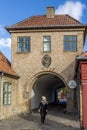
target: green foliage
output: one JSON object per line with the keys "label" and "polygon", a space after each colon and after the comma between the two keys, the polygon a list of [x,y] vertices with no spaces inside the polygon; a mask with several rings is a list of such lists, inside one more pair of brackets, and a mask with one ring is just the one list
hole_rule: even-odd
{"label": "green foliage", "polygon": [[58,90],[59,91],[64,91],[62,92],[66,93],[70,91],[66,88],[68,87],[63,87]]}

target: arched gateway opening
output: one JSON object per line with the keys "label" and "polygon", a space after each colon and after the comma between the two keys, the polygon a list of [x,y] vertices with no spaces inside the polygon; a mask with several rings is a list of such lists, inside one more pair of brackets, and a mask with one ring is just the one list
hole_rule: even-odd
{"label": "arched gateway opening", "polygon": [[41,96],[44,96],[42,95],[46,96],[49,104],[57,104],[59,105],[63,103],[66,103],[66,90],[67,92],[66,88],[67,90],[66,84],[64,80],[60,75],[53,73],[47,73],[43,74],[39,74],[41,75],[37,76],[37,79],[34,83],[32,89],[32,95],[31,106],[31,110],[37,109],[39,105],[41,98]]}

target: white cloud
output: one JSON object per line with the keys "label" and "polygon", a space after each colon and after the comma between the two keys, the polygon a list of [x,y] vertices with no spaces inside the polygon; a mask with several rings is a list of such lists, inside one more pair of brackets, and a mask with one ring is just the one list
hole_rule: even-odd
{"label": "white cloud", "polygon": [[11,48],[11,39],[9,38],[1,38],[0,41],[0,48],[4,47],[5,48],[6,47]]}
{"label": "white cloud", "polygon": [[83,11],[85,7],[86,6],[79,1],[74,2],[72,1],[68,1],[66,2],[62,5],[61,5],[56,9],[55,13],[58,14],[68,14],[74,18],[80,21],[81,21],[82,15],[83,15]]}

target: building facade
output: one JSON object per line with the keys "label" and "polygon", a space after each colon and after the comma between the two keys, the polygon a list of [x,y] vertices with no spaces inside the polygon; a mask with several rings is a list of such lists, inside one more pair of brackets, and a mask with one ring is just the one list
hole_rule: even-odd
{"label": "building facade", "polygon": [[76,58],[75,70],[76,74],[75,75],[77,78],[77,83],[79,87],[78,86],[79,96],[79,104],[80,118],[81,127],[83,128],[87,128],[87,112],[86,114],[87,108],[87,102],[86,104],[87,98],[87,52],[83,52],[82,54],[77,57]]}
{"label": "building facade", "polygon": [[67,109],[71,109],[73,104],[69,105],[72,101],[72,91],[68,86],[68,82],[72,79],[74,79],[74,72],[75,60],[76,56],[80,54],[82,52],[86,35],[86,26],[68,15],[55,15],[55,11],[53,7],[47,7],[47,10],[46,15],[38,16],[33,16],[11,26],[5,28],[9,31],[10,35],[11,33],[12,58],[12,62],[11,66],[14,71],[18,74],[20,78],[18,80],[18,92],[17,90],[18,98],[18,110],[20,110],[20,112],[28,112],[32,110],[37,108],[38,106],[42,95],[45,95],[47,98],[49,103],[53,103],[56,99],[55,91],[59,89],[60,88],[66,87],[71,96],[71,97],[68,103],[68,97],[67,100],[68,104]]}
{"label": "building facade", "polygon": [[18,109],[18,93],[17,95],[18,89],[18,81],[19,77],[15,71],[11,68],[11,64],[10,63],[3,54],[4,53],[0,52],[0,119],[6,118],[8,117],[16,114],[16,111],[20,111]]}

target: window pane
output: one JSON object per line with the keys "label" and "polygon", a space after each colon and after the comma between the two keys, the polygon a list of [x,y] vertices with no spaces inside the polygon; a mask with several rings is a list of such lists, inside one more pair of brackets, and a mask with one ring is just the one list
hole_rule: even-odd
{"label": "window pane", "polygon": [[4,94],[4,98],[6,101],[7,97],[7,93]]}
{"label": "window pane", "polygon": [[18,40],[18,52],[29,52],[30,50],[30,37],[19,37]]}
{"label": "window pane", "polygon": [[28,37],[26,37],[25,40],[25,42],[30,42],[30,38]]}
{"label": "window pane", "polygon": [[11,92],[11,84],[9,84],[8,88],[8,92]]}
{"label": "window pane", "polygon": [[43,39],[44,44],[43,42],[44,46],[44,49],[42,49],[46,52],[50,52],[51,50],[51,37],[49,36],[44,36]]}
{"label": "window pane", "polygon": [[77,51],[75,50],[77,49],[76,42],[73,42],[73,43],[72,47],[73,51]]}
{"label": "window pane", "polygon": [[50,41],[50,37],[48,36],[44,36],[44,42]]}
{"label": "window pane", "polygon": [[4,101],[4,105],[7,105],[7,101]]}
{"label": "window pane", "polygon": [[69,48],[69,43],[67,42],[66,41],[64,45],[64,49],[66,52]]}
{"label": "window pane", "polygon": [[64,41],[69,41],[69,37],[68,36],[64,36]]}
{"label": "window pane", "polygon": [[6,106],[7,102],[7,94],[4,94],[3,97],[3,102]]}
{"label": "window pane", "polygon": [[11,104],[11,94],[9,92],[8,97],[8,104]]}
{"label": "window pane", "polygon": [[72,36],[72,40],[75,41],[77,40],[77,37],[76,36]]}
{"label": "window pane", "polygon": [[8,99],[8,105],[12,104],[11,103],[10,99],[9,101]]}
{"label": "window pane", "polygon": [[24,52],[29,52],[30,50],[30,45],[31,44],[27,43],[25,44],[24,45]]}
{"label": "window pane", "polygon": [[73,43],[70,43],[69,48],[70,51],[73,51],[72,44]]}
{"label": "window pane", "polygon": [[64,36],[64,51],[76,51],[77,49],[77,36],[72,36],[74,35],[70,36]]}
{"label": "window pane", "polygon": [[72,36],[68,36],[69,41],[72,41]]}
{"label": "window pane", "polygon": [[44,51],[50,51],[50,44],[48,43],[44,43]]}
{"label": "window pane", "polygon": [[7,83],[2,84],[4,85],[3,88],[3,103],[4,105],[8,105],[11,104],[11,83],[5,82]]}
{"label": "window pane", "polygon": [[7,91],[8,88],[8,84],[4,84],[3,91]]}
{"label": "window pane", "polygon": [[19,37],[18,40],[18,42],[22,43],[24,41],[22,37]]}
{"label": "window pane", "polygon": [[23,43],[18,43],[18,52],[22,52],[23,50]]}

